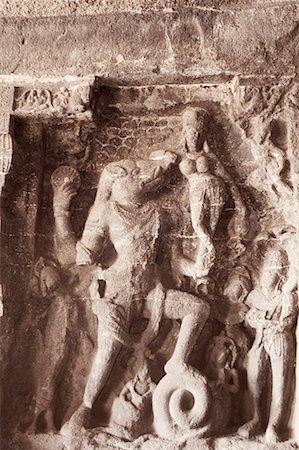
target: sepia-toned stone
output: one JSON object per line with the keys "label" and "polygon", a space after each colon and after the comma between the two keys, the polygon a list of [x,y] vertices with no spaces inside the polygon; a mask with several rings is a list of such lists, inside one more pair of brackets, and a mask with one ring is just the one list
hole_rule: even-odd
{"label": "sepia-toned stone", "polygon": [[125,449],[159,450],[221,449],[286,450],[299,448],[298,303],[299,146],[298,131],[298,5],[292,1],[209,1],[127,0],[123,2],[97,0],[36,2],[8,0],[0,6],[0,142],[1,220],[0,338],[1,346],[1,447],[5,449],[66,450]]}

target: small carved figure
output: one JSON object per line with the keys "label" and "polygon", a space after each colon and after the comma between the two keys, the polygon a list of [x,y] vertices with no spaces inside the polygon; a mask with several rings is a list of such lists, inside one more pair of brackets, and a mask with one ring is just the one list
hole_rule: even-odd
{"label": "small carved figure", "polygon": [[216,306],[217,310],[216,318],[227,326],[231,326],[239,324],[244,321],[246,314],[249,309],[245,302],[247,296],[252,288],[251,277],[248,270],[244,267],[236,266],[229,274],[223,285],[223,296],[217,300]]}
{"label": "small carved figure", "polygon": [[119,395],[114,401],[112,407],[112,411],[110,421],[110,425],[112,434],[130,440],[134,439],[150,430],[150,428],[152,421],[152,395],[156,386],[152,381],[148,369],[146,361],[143,366],[140,367],[135,377],[127,382]]}
{"label": "small carved figure", "polygon": [[[36,314],[36,328],[34,332],[35,339],[33,343],[37,345],[34,355],[32,379],[34,394],[30,409],[32,409],[31,423],[27,429],[27,433],[39,431],[47,431],[55,429],[53,414],[54,410],[54,401],[55,381],[63,360],[64,360],[65,340],[67,329],[67,318],[68,300],[69,296],[61,294],[62,285],[67,281],[57,266],[51,261],[47,261],[41,256],[34,267],[33,275],[31,279],[31,293],[38,299],[39,303],[40,314]],[[46,317],[46,326],[42,325]]]}
{"label": "small carved figure", "polygon": [[53,107],[52,108],[52,103],[51,94],[49,90],[45,89],[39,89],[34,89],[24,92],[20,98],[16,100],[18,105],[18,109],[22,112],[27,112],[31,113],[47,111],[52,111]]}
{"label": "small carved figure", "polygon": [[70,91],[65,87],[61,87],[58,92],[54,95],[53,102],[53,107],[57,113],[61,113],[62,114],[67,112],[69,107]]}
{"label": "small carved figure", "polygon": [[31,289],[33,294],[37,296],[47,297],[53,294],[58,288],[61,282],[61,275],[57,267],[53,264],[47,263],[43,257],[40,257],[34,267],[34,275],[31,281]]}
{"label": "small carved figure", "polygon": [[199,278],[206,276],[213,265],[215,260],[215,248],[213,242],[213,237],[226,200],[226,186],[222,179],[210,173],[209,161],[207,157],[203,155],[198,156],[196,160],[187,157],[183,159],[179,166],[181,171],[186,177],[189,183],[189,192],[192,226],[199,239],[199,247],[196,261],[194,265],[194,272],[193,276]]}
{"label": "small carved figure", "polygon": [[266,433],[266,439],[270,442],[279,441],[289,415],[290,401],[292,393],[294,374],[295,348],[294,325],[297,318],[298,310],[296,294],[284,289],[287,284],[289,265],[288,257],[284,251],[273,245],[266,253],[260,274],[258,286],[248,295],[247,300],[250,309],[246,317],[248,324],[256,330],[256,337],[248,356],[248,385],[253,401],[253,417],[251,421],[239,428],[239,433],[247,437],[261,433],[261,427],[263,412],[260,404],[260,400],[270,369],[272,374],[272,387],[270,413]]}
{"label": "small carved figure", "polygon": [[[163,227],[163,213],[157,207],[151,205],[149,194],[156,192],[164,186],[167,173],[176,160],[176,155],[169,152],[155,152],[146,160],[124,160],[108,164],[102,172],[96,197],[87,219],[81,240],[77,244],[76,260],[79,265],[92,263],[101,258],[101,253],[106,242],[112,243],[117,255],[106,270],[97,269],[98,275],[91,288],[93,309],[98,318],[98,348],[86,386],[82,405],[63,428],[62,433],[68,434],[68,429],[77,429],[85,425],[88,420],[92,406],[103,388],[122,345],[132,346],[129,328],[133,319],[141,316],[150,317],[149,331],[144,331],[147,343],[154,338],[159,326],[161,316],[172,319],[180,319],[182,323],[177,343],[172,357],[165,366],[165,372],[174,374],[183,373],[189,370],[188,359],[193,346],[209,315],[209,307],[205,301],[188,293],[172,289],[165,289],[162,283],[157,258],[159,253]],[[65,224],[67,233],[69,225]]]}
{"label": "small carved figure", "polygon": [[244,130],[250,144],[252,154],[256,164],[256,168],[247,176],[247,181],[259,192],[268,199],[269,205],[275,205],[276,210],[282,213],[283,217],[286,222],[297,226],[298,219],[291,205],[295,194],[295,185],[293,177],[288,174],[289,161],[290,151],[285,149],[275,142],[272,135],[275,135],[275,123],[280,122],[281,116],[281,112],[284,107],[283,103],[292,95],[292,82],[289,80],[283,80],[278,84],[271,87],[267,86],[257,87],[241,86],[240,81],[237,75],[232,82],[232,91],[233,97],[231,107],[232,117],[239,126]]}
{"label": "small carved figure", "polygon": [[212,428],[214,433],[223,432],[229,423],[231,416],[231,394],[236,394],[239,390],[239,376],[235,366],[237,355],[237,347],[234,340],[224,334],[220,334],[219,336],[216,336],[211,339],[207,348],[206,356],[207,364],[207,373],[213,396],[212,417]]}
{"label": "small carved figure", "polygon": [[255,132],[257,127],[261,129],[264,138],[266,134],[266,128],[268,127],[263,124],[268,122],[270,117],[281,107],[281,103],[290,86],[290,80],[284,79],[278,84],[271,87],[267,86],[254,87],[240,84],[240,78],[238,75],[233,78],[231,86],[231,91],[232,95],[231,100],[231,111],[233,120],[242,128],[244,129],[246,136],[250,137],[252,132]]}
{"label": "small carved figure", "polygon": [[18,107],[19,110],[28,111],[29,113],[33,107],[37,98],[37,92],[34,88],[34,90],[30,90],[25,92],[21,97],[16,100]]}
{"label": "small carved figure", "polygon": [[229,188],[234,204],[234,213],[229,222],[227,229],[229,238],[228,245],[231,251],[231,257],[236,258],[246,249],[241,240],[246,236],[248,229],[248,212],[243,200],[238,189],[232,179],[223,166],[215,154],[211,151],[207,142],[208,132],[209,114],[206,110],[199,108],[187,107],[182,115],[184,143],[187,154],[192,158],[196,159],[199,155],[203,155],[207,156],[212,173],[217,177],[225,182]]}
{"label": "small carved figure", "polygon": [[51,92],[45,89],[38,89],[37,91],[37,95],[36,100],[33,106],[33,108],[31,112],[36,112],[43,111],[48,109],[50,110],[52,109]]}
{"label": "small carved figure", "polygon": [[60,114],[64,114],[81,113],[85,111],[89,100],[88,98],[89,92],[89,86],[79,86],[75,89],[71,90],[65,87],[61,87],[58,92],[56,92],[53,98],[53,112]]}
{"label": "small carved figure", "polygon": [[282,173],[286,163],[286,159],[283,151],[272,142],[271,137],[271,127],[267,120],[266,124],[261,124],[257,125],[252,142],[251,150],[254,157],[258,164],[258,168],[250,174],[249,179],[250,182],[256,189],[261,190],[261,182],[264,190],[266,184],[270,196],[276,204],[280,200],[283,207],[293,196],[293,191],[289,184],[282,178]]}
{"label": "small carved figure", "polygon": [[234,366],[237,356],[237,350],[236,345],[232,339],[224,335],[213,337],[208,346],[206,355],[208,364],[207,368],[209,379],[212,383],[214,387],[220,386],[225,390],[232,393],[238,392],[239,388],[239,383],[238,374]]}
{"label": "small carved figure", "polygon": [[72,95],[71,94],[69,101],[69,106],[71,111],[74,112],[84,112],[88,106],[89,104],[89,95],[90,89],[88,85],[84,85],[86,86],[80,86],[73,90]]}
{"label": "small carved figure", "polygon": [[75,278],[69,273],[65,273],[63,269],[75,264],[75,249],[76,241],[73,231],[69,234],[64,231],[71,228],[69,214],[71,200],[80,186],[80,177],[76,170],[67,166],[61,166],[52,173],[51,181],[54,193],[53,204],[56,230],[55,241],[55,255],[61,267],[40,257],[35,265],[31,285],[32,294],[36,297],[43,297],[50,300],[44,315],[47,319],[45,327],[42,332],[37,328],[36,333],[39,345],[34,366],[39,368],[37,377],[33,377],[34,390],[33,407],[34,418],[27,432],[34,432],[41,429],[46,430],[56,429],[53,418],[53,400],[55,393],[55,381],[63,360],[65,361],[66,337],[68,326],[70,297],[63,288],[72,284]]}

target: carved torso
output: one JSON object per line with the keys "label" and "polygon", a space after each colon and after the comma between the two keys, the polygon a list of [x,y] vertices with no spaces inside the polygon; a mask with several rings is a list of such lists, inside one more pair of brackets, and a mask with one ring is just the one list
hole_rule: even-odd
{"label": "carved torso", "polygon": [[109,238],[114,246],[117,253],[116,259],[111,266],[102,274],[107,283],[106,297],[111,298],[116,298],[122,292],[130,293],[129,298],[133,297],[137,299],[144,300],[146,296],[153,287],[155,282],[156,274],[156,259],[159,247],[161,221],[159,212],[154,209],[151,205],[147,205],[129,212],[114,202],[110,202],[106,209],[109,211],[108,219],[109,231]]}

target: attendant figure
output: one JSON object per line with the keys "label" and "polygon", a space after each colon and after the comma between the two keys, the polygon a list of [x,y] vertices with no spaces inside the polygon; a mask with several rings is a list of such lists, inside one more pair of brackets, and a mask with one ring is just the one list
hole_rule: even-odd
{"label": "attendant figure", "polygon": [[294,379],[295,345],[295,335],[294,328],[298,312],[297,298],[296,294],[286,289],[289,270],[289,262],[286,253],[277,247],[273,247],[266,253],[260,273],[259,285],[247,296],[247,304],[251,307],[246,317],[248,324],[256,330],[256,336],[252,347],[248,354],[248,365],[247,369],[248,385],[253,402],[253,418],[239,429],[239,433],[247,437],[261,433],[262,429],[262,422],[265,412],[261,407],[260,400],[265,387],[265,382],[272,377],[271,401],[270,412],[266,432],[266,441],[271,442],[276,442],[280,440],[289,416]]}

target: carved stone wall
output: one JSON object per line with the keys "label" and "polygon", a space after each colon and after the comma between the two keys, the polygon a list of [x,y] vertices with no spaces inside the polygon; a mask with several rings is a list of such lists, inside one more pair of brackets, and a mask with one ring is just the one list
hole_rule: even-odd
{"label": "carved stone wall", "polygon": [[[183,9],[181,5],[139,5],[144,15],[130,2],[126,15],[92,1],[85,7],[89,18],[80,16],[80,4],[73,11],[74,17],[33,18],[27,2],[17,18],[4,20],[2,37],[13,29],[11,47],[4,49],[0,90],[1,250],[1,359],[1,436],[3,449],[195,449],[286,449],[297,448],[299,407],[298,382],[298,170],[298,87],[296,45],[298,41],[296,3],[271,3],[269,15],[264,5],[254,1],[246,10],[241,2],[187,5],[195,9]],[[63,44],[52,55],[50,44],[46,59],[38,59],[49,36],[56,42],[74,38],[73,50]],[[7,17],[18,9],[12,4],[3,11]],[[105,53],[100,69],[93,55],[98,51],[99,61]],[[44,28],[44,40],[32,38]],[[40,61],[32,66],[26,55]],[[261,27],[268,17],[268,31]]]}

